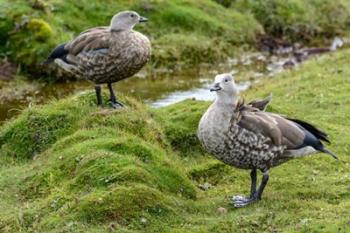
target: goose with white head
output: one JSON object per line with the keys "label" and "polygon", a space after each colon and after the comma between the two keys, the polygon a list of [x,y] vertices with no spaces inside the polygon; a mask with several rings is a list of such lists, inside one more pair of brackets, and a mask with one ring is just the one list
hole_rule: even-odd
{"label": "goose with white head", "polygon": [[[238,168],[251,170],[251,188],[250,195],[246,197],[240,195],[234,196],[232,200],[235,207],[243,207],[248,205],[261,199],[265,187],[269,178],[269,170],[273,167],[277,166],[291,159],[306,156],[318,152],[323,152],[329,154],[337,159],[336,155],[324,147],[322,141],[329,142],[327,134],[322,131],[311,124],[301,120],[286,118],[277,114],[264,111],[271,98],[256,105],[256,101],[246,105],[239,97],[239,92],[235,84],[233,77],[229,74],[220,74],[215,77],[215,82],[210,91],[215,91],[217,95],[216,99],[201,118],[198,129],[198,137],[204,148],[211,154],[221,161],[227,164]],[[263,174],[260,186],[257,189],[257,170],[260,170]]]}
{"label": "goose with white head", "polygon": [[110,102],[115,109],[124,105],[117,101],[117,100],[111,84],[130,77],[135,74],[147,63],[150,58],[151,52],[151,47],[149,39],[141,33],[133,30],[134,26],[140,23],[147,22],[147,18],[140,16],[137,12],[131,11],[123,11],[113,16],[109,26],[92,28],[85,31],[70,41],[62,44],[55,48],[44,63],[46,64],[55,63],[63,69],[79,78],[84,78],[96,84],[95,87],[97,98],[97,104],[103,106],[100,84],[107,84],[110,92]]}

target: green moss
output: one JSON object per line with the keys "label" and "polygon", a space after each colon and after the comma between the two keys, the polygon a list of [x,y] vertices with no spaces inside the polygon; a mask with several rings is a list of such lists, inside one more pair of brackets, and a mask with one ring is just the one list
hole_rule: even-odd
{"label": "green moss", "polygon": [[195,166],[189,171],[189,175],[190,175],[192,179],[198,182],[207,182],[215,185],[219,183],[220,181],[224,180],[224,177],[232,171],[232,168],[220,162],[215,160],[216,161],[212,161]]}
{"label": "green moss", "polygon": [[179,34],[168,34],[161,37],[153,44],[153,48],[152,61],[155,66],[159,67],[168,65],[169,67],[176,66],[177,68],[182,66],[197,65],[201,63],[215,63],[226,58],[230,55],[232,56],[236,50],[233,45],[225,41],[218,38],[209,39],[205,36],[192,34],[187,35]]}
{"label": "green moss", "polygon": [[77,215],[82,218],[88,221],[106,221],[109,219],[122,220],[130,220],[131,218],[140,217],[144,214],[149,215],[147,214],[162,215],[171,210],[170,206],[167,202],[166,197],[156,190],[145,186],[138,185],[136,186],[127,188],[125,187],[120,187],[107,191],[96,192],[96,193],[82,197],[77,207]]}
{"label": "green moss", "polygon": [[66,100],[53,104],[52,108],[35,107],[27,109],[20,117],[1,128],[0,133],[0,147],[2,152],[2,156],[11,156],[19,158],[30,158],[46,149],[58,139],[70,132],[77,126],[76,123],[81,119],[79,118],[87,113],[88,109],[83,107],[87,103],[76,97],[73,100],[74,104],[67,106],[67,103],[72,100]]}
{"label": "green moss", "polygon": [[[165,129],[165,133],[167,137],[173,148],[179,151],[183,156],[189,156],[199,152],[197,151],[203,152],[202,148],[199,143],[197,136],[197,126],[205,108],[209,104],[192,100],[186,100],[186,101],[179,103],[157,110],[156,111],[160,117],[167,116],[160,119]],[[182,110],[186,108],[186,111]],[[189,147],[192,150],[188,150]]]}
{"label": "green moss", "polygon": [[43,20],[39,19],[31,19],[27,26],[30,31],[32,31],[33,34],[34,32],[35,39],[39,41],[44,42],[50,39],[51,36],[52,38],[53,33],[52,29],[48,23]]}

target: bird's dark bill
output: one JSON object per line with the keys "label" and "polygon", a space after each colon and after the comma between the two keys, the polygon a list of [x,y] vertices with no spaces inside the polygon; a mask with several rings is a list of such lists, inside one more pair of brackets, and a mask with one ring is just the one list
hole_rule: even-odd
{"label": "bird's dark bill", "polygon": [[139,21],[140,23],[145,22],[149,21],[148,20],[148,19],[144,17],[140,17]]}
{"label": "bird's dark bill", "polygon": [[219,84],[220,83],[215,83],[210,89],[211,92],[216,91],[218,91],[222,89]]}

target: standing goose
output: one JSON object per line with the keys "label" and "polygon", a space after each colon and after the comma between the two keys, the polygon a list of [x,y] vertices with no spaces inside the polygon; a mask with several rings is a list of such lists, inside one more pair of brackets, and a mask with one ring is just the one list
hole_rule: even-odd
{"label": "standing goose", "polygon": [[110,100],[114,108],[124,106],[117,101],[112,87],[112,83],[116,82],[129,77],[136,73],[146,64],[150,57],[151,51],[150,41],[147,37],[140,33],[133,30],[133,27],[137,24],[148,20],[137,13],[133,11],[123,11],[113,16],[109,27],[97,27],[85,31],[69,42],[62,44],[55,48],[44,63],[48,64],[53,62],[65,70],[72,73],[78,77],[87,79],[95,83],[95,87],[97,98],[97,105],[102,105],[101,89],[100,84],[107,83],[110,93]]}
{"label": "standing goose", "polygon": [[[251,170],[251,191],[249,197],[236,196],[232,198],[235,207],[243,207],[253,202],[260,200],[264,189],[269,179],[269,169],[279,165],[291,159],[308,155],[318,151],[329,154],[337,159],[336,155],[325,148],[321,141],[329,142],[327,138],[327,134],[308,123],[301,120],[289,119],[273,113],[267,112],[257,108],[252,105],[245,105],[243,101],[239,101],[239,93],[231,74],[222,74],[215,77],[215,83],[211,90],[217,92],[217,97],[215,101],[208,109],[199,122],[198,135],[199,139],[206,150],[218,159],[227,164],[238,168]],[[260,187],[256,190],[257,174],[257,168],[263,173],[262,181]]]}

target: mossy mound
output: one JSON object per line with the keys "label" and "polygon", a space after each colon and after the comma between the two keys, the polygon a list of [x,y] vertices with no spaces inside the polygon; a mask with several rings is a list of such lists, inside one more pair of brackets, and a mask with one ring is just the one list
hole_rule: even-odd
{"label": "mossy mound", "polygon": [[203,153],[203,150],[201,146],[197,137],[197,126],[204,109],[210,105],[206,102],[191,100],[187,100],[161,109],[156,110],[157,115],[159,120],[164,128],[164,132],[171,146],[183,156],[185,157],[198,154],[198,152]]}
{"label": "mossy mound", "polygon": [[55,102],[42,107],[34,107],[25,111],[16,119],[4,125],[0,131],[2,158],[9,164],[16,159],[16,163],[28,163],[32,158],[36,159],[29,167],[25,176],[19,183],[21,198],[30,202],[30,208],[23,210],[25,228],[42,229],[49,226],[57,228],[59,226],[51,226],[50,221],[59,219],[59,225],[72,218],[90,222],[102,222],[116,221],[120,224],[126,225],[143,218],[150,219],[159,215],[159,221],[165,221],[171,215],[176,215],[179,203],[196,198],[196,189],[188,177],[181,171],[178,161],[169,152],[170,148],[167,143],[161,127],[153,118],[153,113],[148,111],[143,105],[131,99],[123,98],[129,107],[119,110],[102,109],[95,107],[93,94],[84,94],[63,100]]}

